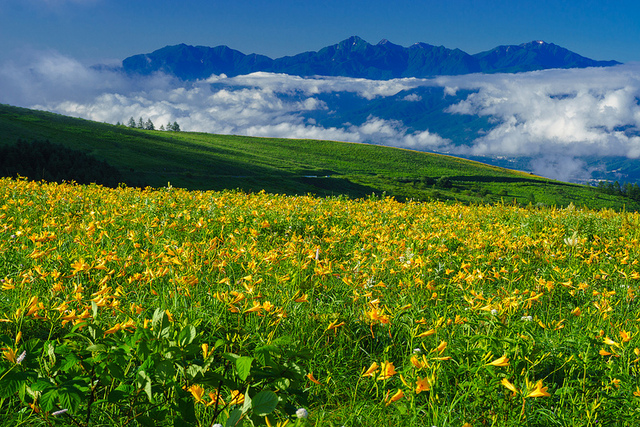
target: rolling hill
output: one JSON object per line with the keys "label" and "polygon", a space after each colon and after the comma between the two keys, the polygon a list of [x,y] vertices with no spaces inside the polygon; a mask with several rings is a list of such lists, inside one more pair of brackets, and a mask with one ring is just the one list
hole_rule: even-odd
{"label": "rolling hill", "polygon": [[565,206],[572,203],[577,206],[637,210],[640,206],[631,199],[602,193],[591,187],[550,180],[529,174],[458,158],[375,145],[309,140],[299,140],[206,134],[202,133],[149,131],[88,121],[36,110],[0,105],[0,147],[15,144],[19,141],[48,141],[85,154],[116,168],[127,185],[160,187],[170,185],[196,190],[214,190],[237,189],[252,192],[262,191],[298,195],[310,193],[322,196],[366,197],[385,194],[401,200],[447,200],[468,203],[511,203]]}

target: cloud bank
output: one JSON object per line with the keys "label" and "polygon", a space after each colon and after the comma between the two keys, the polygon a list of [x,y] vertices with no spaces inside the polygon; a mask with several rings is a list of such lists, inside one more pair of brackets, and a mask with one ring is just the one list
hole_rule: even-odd
{"label": "cloud bank", "polygon": [[[606,68],[550,70],[517,74],[473,75],[419,79],[412,78],[383,81],[337,77],[304,78],[279,74],[259,73],[231,78],[222,75],[186,84],[162,74],[145,77],[132,77],[106,67],[88,67],[55,52],[33,52],[19,59],[0,65],[0,102],[59,113],[108,123],[127,122],[130,117],[150,119],[157,125],[177,121],[183,130],[227,134],[365,142],[465,156],[532,157],[530,166],[533,171],[552,178],[571,179],[587,177],[590,172],[582,158],[616,156],[636,159],[640,157],[640,63]],[[435,101],[443,103],[449,129],[419,119]],[[489,124],[486,128],[467,128],[463,119],[476,116],[486,118]],[[469,143],[461,144],[454,139],[463,127]],[[438,95],[425,95],[424,88],[439,88]],[[413,110],[400,109],[409,104]]]}

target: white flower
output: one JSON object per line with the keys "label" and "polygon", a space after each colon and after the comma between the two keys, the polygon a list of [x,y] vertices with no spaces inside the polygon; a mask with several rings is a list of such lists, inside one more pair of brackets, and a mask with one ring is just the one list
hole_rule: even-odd
{"label": "white flower", "polygon": [[306,419],[308,416],[308,411],[304,408],[299,408],[298,410],[297,408],[296,414],[297,418],[299,418]]}
{"label": "white flower", "polygon": [[491,312],[491,314],[495,316],[495,314],[496,316],[498,312],[497,309],[492,309]]}
{"label": "white flower", "polygon": [[67,409],[63,409],[56,411],[50,414],[53,416],[56,416],[61,415],[67,412],[69,410]]}
{"label": "white flower", "polygon": [[532,316],[522,316],[521,319],[523,321],[531,321],[533,320]]}
{"label": "white flower", "polygon": [[219,423],[216,423],[215,425],[214,423],[212,427],[223,427],[223,425]]}
{"label": "white flower", "polygon": [[575,232],[574,232],[572,236],[564,239],[564,242],[567,246],[574,247],[578,246],[581,243],[580,240],[577,235],[577,231]]}
{"label": "white flower", "polygon": [[19,364],[25,359],[26,355],[26,351],[25,349],[16,360],[16,363]]}

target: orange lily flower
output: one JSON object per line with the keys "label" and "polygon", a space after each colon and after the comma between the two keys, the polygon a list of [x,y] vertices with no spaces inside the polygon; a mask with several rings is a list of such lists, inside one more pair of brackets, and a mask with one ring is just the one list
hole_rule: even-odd
{"label": "orange lily flower", "polygon": [[503,356],[487,364],[490,365],[498,367],[502,367],[509,366],[509,359],[505,356],[507,355],[503,355]]}
{"label": "orange lily flower", "polygon": [[536,384],[535,388],[528,394],[524,397],[548,397],[551,395],[546,391],[549,387],[544,387],[542,386],[542,382],[540,379]]}

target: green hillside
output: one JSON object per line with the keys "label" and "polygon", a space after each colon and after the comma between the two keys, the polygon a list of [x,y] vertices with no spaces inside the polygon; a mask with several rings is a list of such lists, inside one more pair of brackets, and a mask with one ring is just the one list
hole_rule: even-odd
{"label": "green hillside", "polygon": [[550,180],[524,173],[452,157],[374,145],[326,141],[247,137],[185,132],[148,131],[100,123],[0,104],[0,147],[15,144],[19,141],[48,141],[81,152],[115,167],[128,185],[160,187],[170,182],[172,186],[198,190],[237,189],[289,194],[344,195],[350,197],[365,197],[385,193],[400,200],[455,200],[465,203],[511,203],[565,206],[571,203],[577,206],[637,210],[640,205],[631,199],[600,193],[593,188]]}

